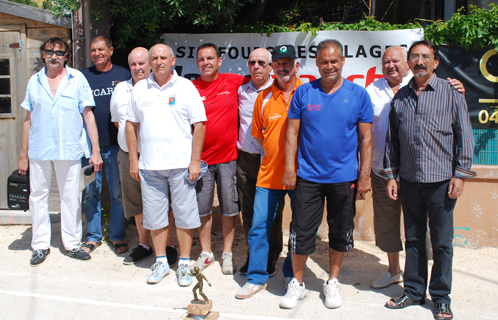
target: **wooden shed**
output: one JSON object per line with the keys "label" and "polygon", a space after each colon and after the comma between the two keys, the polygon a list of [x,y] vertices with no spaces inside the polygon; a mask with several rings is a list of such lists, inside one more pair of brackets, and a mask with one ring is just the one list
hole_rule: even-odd
{"label": "wooden shed", "polygon": [[[0,0],[0,209],[7,209],[7,178],[17,167],[21,147],[22,127],[26,113],[19,107],[24,98],[28,79],[44,66],[39,49],[40,45],[46,40],[52,37],[60,37],[69,42],[71,38],[71,17],[62,17],[55,19],[50,11],[3,0]],[[59,210],[57,187],[54,178],[52,180],[51,210]]]}

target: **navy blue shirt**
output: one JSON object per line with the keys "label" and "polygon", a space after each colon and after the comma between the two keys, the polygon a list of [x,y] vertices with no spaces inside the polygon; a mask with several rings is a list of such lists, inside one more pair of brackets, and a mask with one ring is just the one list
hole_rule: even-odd
{"label": "navy blue shirt", "polygon": [[130,71],[122,67],[113,64],[112,67],[109,71],[103,72],[98,71],[94,66],[81,70],[90,85],[95,102],[94,113],[98,131],[99,141],[100,147],[103,147],[113,145],[118,145],[117,138],[118,131],[114,124],[111,123],[110,106],[110,102],[112,93],[115,87],[119,82],[128,80],[132,77]]}

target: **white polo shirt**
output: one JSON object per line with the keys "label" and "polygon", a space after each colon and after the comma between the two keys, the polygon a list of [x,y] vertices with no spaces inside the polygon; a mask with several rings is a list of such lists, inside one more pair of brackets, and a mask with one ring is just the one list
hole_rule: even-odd
{"label": "white polo shirt", "polygon": [[265,85],[258,89],[256,89],[252,81],[252,80],[246,84],[241,85],[238,90],[238,97],[239,119],[240,124],[239,129],[239,135],[237,143],[238,149],[251,154],[259,154],[262,152],[263,148],[251,134],[253,114],[255,101],[259,93],[263,90],[272,85],[273,80],[270,76],[270,80]]}
{"label": "white polo shirt", "polygon": [[[128,152],[128,149],[126,137],[126,117],[129,103],[131,103],[131,92],[133,88],[132,79],[118,83],[113,91],[111,98],[110,105],[111,121],[119,123],[118,136],[118,143],[120,147],[123,151]],[[137,149],[140,151],[139,144]]]}
{"label": "white polo shirt", "polygon": [[[372,102],[374,118],[372,125],[372,145],[373,149],[372,160],[372,170],[377,176],[381,177],[378,173],[379,171],[384,169],[383,163],[385,147],[385,142],[387,131],[389,124],[389,113],[391,102],[394,96],[394,94],[386,79],[385,78],[381,78],[369,85],[366,89],[370,96]],[[408,84],[412,76],[411,70],[407,76],[403,78],[400,88]]]}
{"label": "white polo shirt", "polygon": [[146,170],[168,170],[188,167],[191,161],[193,133],[192,124],[207,120],[203,103],[197,90],[191,81],[177,75],[175,70],[172,79],[161,88],[155,81],[153,72],[148,78],[138,82],[132,90],[132,103],[128,106],[127,120],[132,122],[139,123],[140,141],[140,152],[139,169]]}

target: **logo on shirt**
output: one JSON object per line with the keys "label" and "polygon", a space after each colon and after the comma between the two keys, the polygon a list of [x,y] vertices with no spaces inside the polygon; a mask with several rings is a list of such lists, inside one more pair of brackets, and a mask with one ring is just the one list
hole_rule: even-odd
{"label": "logo on shirt", "polygon": [[280,117],[282,116],[277,113],[272,114],[274,115],[269,116],[269,119],[274,120],[278,120],[276,119],[282,118]]}
{"label": "logo on shirt", "polygon": [[201,98],[203,102],[204,101],[206,100],[206,96],[202,96]]}
{"label": "logo on shirt", "polygon": [[343,102],[344,103],[349,103],[349,100],[348,99],[344,99]]}
{"label": "logo on shirt", "polygon": [[100,96],[112,95],[113,89],[112,87],[107,87],[109,88],[104,88],[92,90],[92,92],[95,97]]}
{"label": "logo on shirt", "polygon": [[153,105],[153,101],[145,100],[141,103],[141,105],[140,106],[144,108],[147,107],[151,106]]}
{"label": "logo on shirt", "polygon": [[230,91],[227,91],[223,92],[217,93],[217,95],[230,94]]}
{"label": "logo on shirt", "polygon": [[318,105],[312,104],[307,104],[307,106],[306,110],[309,111],[320,111],[321,107],[321,105],[317,104]]}
{"label": "logo on shirt", "polygon": [[169,99],[168,105],[171,106],[175,106],[175,102],[176,98],[175,96],[170,96]]}

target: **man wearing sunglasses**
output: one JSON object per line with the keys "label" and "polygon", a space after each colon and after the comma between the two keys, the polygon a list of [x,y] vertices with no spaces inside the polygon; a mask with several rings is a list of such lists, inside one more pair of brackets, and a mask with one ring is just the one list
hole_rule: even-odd
{"label": "man wearing sunglasses", "polygon": [[[261,153],[263,149],[256,139],[251,135],[252,121],[255,100],[260,92],[272,85],[273,80],[270,75],[271,69],[271,52],[264,48],[259,48],[252,51],[249,57],[248,64],[251,80],[250,82],[241,86],[238,91],[239,121],[239,137],[237,143],[237,147],[239,151],[237,167],[237,182],[240,207],[242,215],[244,233],[247,245],[248,234],[252,223],[253,211],[257,177],[261,162]],[[283,200],[279,205],[273,226],[270,232],[270,243],[267,272],[271,276],[275,275],[276,263],[283,246],[282,233],[282,215],[285,202]],[[244,275],[247,274],[249,262],[249,250],[246,263],[239,269],[239,273]]]}
{"label": "man wearing sunglasses", "polygon": [[102,165],[97,130],[94,116],[91,110],[95,103],[88,83],[82,73],[65,65],[70,55],[68,44],[59,38],[50,38],[40,48],[45,67],[30,78],[24,100],[20,106],[28,111],[23,126],[22,144],[18,170],[21,175],[26,175],[30,166],[30,210],[32,218],[32,242],[33,254],[30,261],[31,266],[36,266],[44,262],[50,252],[51,225],[49,215],[48,206],[52,168],[55,169],[60,197],[62,241],[69,257],[86,261],[92,257],[81,248],[82,229],[81,212],[81,193],[79,188],[81,163],[85,148],[82,142],[85,135],[84,125],[85,123],[92,147],[92,154],[88,162],[94,165],[94,172],[99,171]]}

